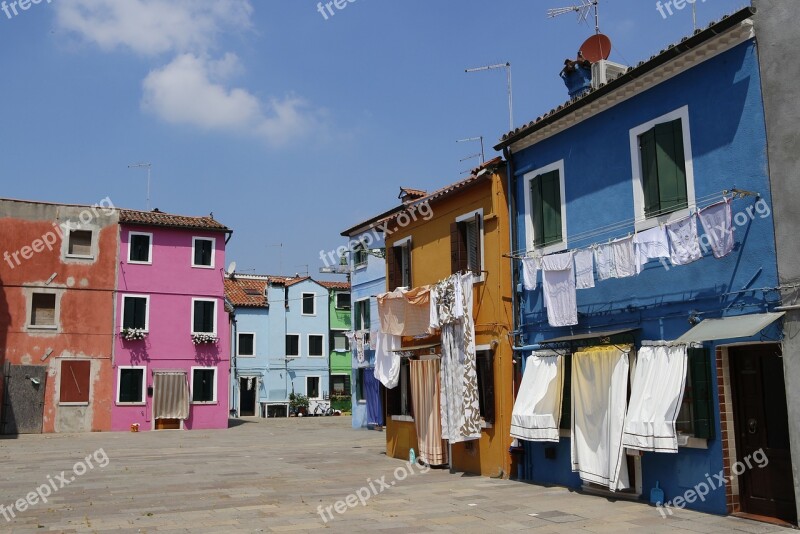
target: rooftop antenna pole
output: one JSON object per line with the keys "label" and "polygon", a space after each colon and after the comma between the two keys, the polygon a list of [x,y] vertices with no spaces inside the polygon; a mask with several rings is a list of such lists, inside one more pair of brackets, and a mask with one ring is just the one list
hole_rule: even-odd
{"label": "rooftop antenna pole", "polygon": [[503,64],[503,63],[473,68],[464,69],[466,73],[498,69],[502,68],[506,69],[507,75],[508,108],[509,110],[509,131],[514,130],[513,111],[513,93],[512,88],[511,65],[509,61]]}
{"label": "rooftop antenna pole", "polygon": [[[479,137],[474,137],[457,140],[457,143],[465,142],[480,141],[481,149],[480,155],[481,159],[481,164],[485,163],[484,140],[483,136],[477,136]],[[462,161],[476,156],[471,156],[460,161]]]}
{"label": "rooftop antenna pole", "polygon": [[693,25],[693,32],[697,30],[697,20],[696,3],[692,3],[692,7]]}
{"label": "rooftop antenna pole", "polygon": [[152,163],[141,163],[135,164],[128,165],[128,169],[143,168],[147,168],[147,197],[146,201],[147,211],[151,211],[150,202],[151,194],[150,196],[151,188],[151,173]]}

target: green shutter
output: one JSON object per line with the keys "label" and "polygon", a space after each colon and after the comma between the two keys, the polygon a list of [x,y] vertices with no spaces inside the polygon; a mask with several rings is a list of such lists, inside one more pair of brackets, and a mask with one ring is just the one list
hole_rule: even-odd
{"label": "green shutter", "polygon": [[689,348],[688,353],[688,359],[693,397],[694,436],[700,438],[711,439],[715,438],[715,430],[713,383],[711,369],[711,360],[708,350],[703,348]]}
{"label": "green shutter", "polygon": [[658,179],[658,170],[656,153],[655,130],[651,130],[641,135],[639,139],[640,143],[640,154],[642,169],[642,183],[644,195],[645,207],[645,217],[651,217],[659,214],[660,206]]}
{"label": "green shutter", "polygon": [[560,242],[563,238],[562,231],[561,197],[560,184],[560,175],[558,171],[553,171],[536,177],[531,182],[532,205],[535,242],[535,247],[541,247]]}
{"label": "green shutter", "polygon": [[563,368],[563,387],[561,412],[561,416],[559,428],[569,430],[571,429],[571,411],[572,397],[571,386],[572,364],[572,355],[565,356],[562,356]]}
{"label": "green shutter", "polygon": [[681,118],[674,121],[655,126],[655,136],[658,172],[658,181],[660,208],[663,213],[674,211],[685,208],[688,204],[687,197],[682,125]]}
{"label": "green shutter", "polygon": [[371,308],[370,301],[364,301],[364,323],[362,328],[366,330],[370,329],[371,325],[371,316],[370,318]]}
{"label": "green shutter", "polygon": [[541,182],[540,177],[535,177],[531,182],[531,195],[532,203],[531,205],[534,231],[534,243],[535,247],[541,247],[544,245],[545,241],[543,230],[543,212],[542,207],[543,203],[542,199]]}

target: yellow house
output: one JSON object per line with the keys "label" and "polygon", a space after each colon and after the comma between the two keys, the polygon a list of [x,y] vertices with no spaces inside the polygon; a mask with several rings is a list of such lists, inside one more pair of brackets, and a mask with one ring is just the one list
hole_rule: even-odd
{"label": "yellow house", "polygon": [[[480,439],[453,444],[451,466],[453,470],[495,477],[516,473],[509,450],[512,440],[509,434],[514,395],[514,364],[510,333],[512,328],[511,275],[508,262],[502,257],[510,252],[508,198],[505,162],[497,158],[482,165],[467,178],[421,198],[418,191],[406,190],[405,209],[390,216],[386,221],[387,291],[400,287],[415,288],[434,284],[458,272],[472,271],[476,277],[473,287],[473,315],[475,326],[476,363],[482,428]],[[387,455],[407,460],[411,447],[419,451],[407,371],[408,360],[402,360],[400,385],[385,392]],[[437,354],[441,342],[439,334],[426,338],[402,338],[402,349],[418,347],[416,354]]]}

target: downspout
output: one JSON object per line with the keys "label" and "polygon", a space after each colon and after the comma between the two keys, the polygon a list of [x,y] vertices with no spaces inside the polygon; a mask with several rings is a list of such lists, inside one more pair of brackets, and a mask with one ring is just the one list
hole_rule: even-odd
{"label": "downspout", "polygon": [[240,385],[238,380],[237,365],[238,343],[238,326],[235,313],[235,307],[231,317],[233,341],[233,348],[231,356],[233,385],[231,392],[231,405],[230,413],[233,414],[239,415],[239,407],[236,401],[236,393],[239,389]]}

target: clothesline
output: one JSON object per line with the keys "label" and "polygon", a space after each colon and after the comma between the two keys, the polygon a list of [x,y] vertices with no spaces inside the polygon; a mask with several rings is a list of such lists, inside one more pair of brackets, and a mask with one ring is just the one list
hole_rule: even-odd
{"label": "clothesline", "polygon": [[[749,196],[760,196],[759,193],[741,190],[735,188],[730,190],[725,190],[704,196],[696,199],[694,203],[689,206],[690,216],[703,209],[716,203],[727,199],[727,195],[731,195],[731,199],[742,198]],[[569,236],[571,241],[583,241],[588,240],[594,237],[605,235],[616,230],[633,226],[639,222],[645,222],[648,218],[635,218],[621,221]],[[520,249],[502,256],[513,259],[523,259],[530,256],[529,254],[540,252],[541,249]],[[575,251],[595,247],[597,243],[591,245],[568,249],[558,252],[564,252]],[[665,213],[657,212],[655,216],[665,215],[670,212],[663,212]],[[616,238],[609,238],[609,242]]]}

